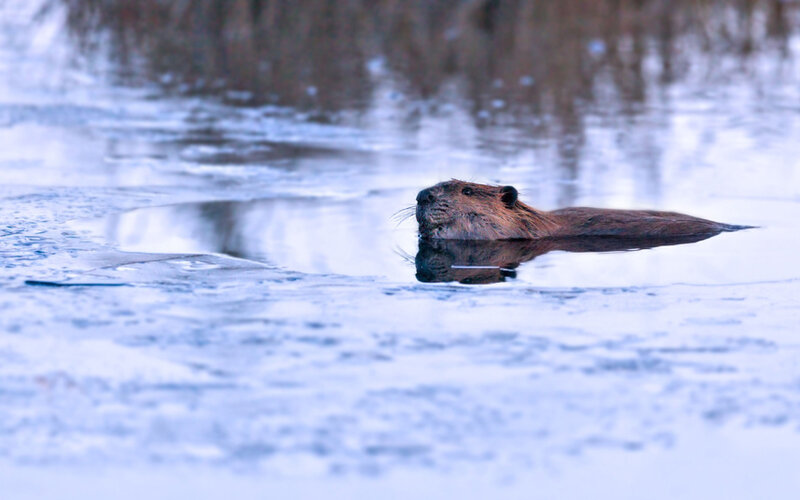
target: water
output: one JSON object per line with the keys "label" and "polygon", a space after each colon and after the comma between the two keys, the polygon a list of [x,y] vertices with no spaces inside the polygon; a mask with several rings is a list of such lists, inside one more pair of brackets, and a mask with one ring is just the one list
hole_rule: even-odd
{"label": "water", "polygon": [[[64,25],[75,21],[58,5],[35,23],[36,4],[7,2],[0,7],[0,339],[0,479],[9,498],[61,498],[66,490],[85,497],[264,496],[440,496],[444,488],[463,497],[532,497],[701,498],[795,498],[800,420],[797,326],[800,322],[797,223],[800,218],[798,35],[788,31],[780,58],[767,48],[740,58],[729,55],[707,76],[699,48],[690,71],[661,85],[646,80],[639,100],[601,99],[607,84],[597,82],[598,100],[577,110],[581,125],[571,128],[562,108],[514,116],[515,94],[538,84],[522,77],[486,83],[493,99],[472,101],[460,86],[423,100],[396,78],[391,55],[364,60],[368,89],[326,100],[327,76],[283,103],[241,102],[243,94],[182,93],[107,54],[86,55]],[[393,214],[413,204],[416,191],[450,177],[515,185],[526,203],[546,209],[569,205],[670,209],[728,223],[760,226],[686,245],[607,253],[545,252],[486,286],[421,282],[416,264],[423,257],[413,220],[397,221]],[[608,49],[597,39],[586,46],[590,58]],[[34,282],[85,286],[35,286]]]}

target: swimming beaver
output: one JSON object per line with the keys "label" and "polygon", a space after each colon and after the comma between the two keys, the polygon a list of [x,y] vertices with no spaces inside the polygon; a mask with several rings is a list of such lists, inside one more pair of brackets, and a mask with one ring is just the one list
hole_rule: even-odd
{"label": "swimming beaver", "polygon": [[646,210],[623,210],[580,207],[573,207],[550,211],[539,211],[519,201],[517,190],[511,186],[494,186],[454,180],[440,183],[419,192],[417,196],[416,216],[421,237],[425,239],[490,240],[590,237],[680,239],[699,236],[708,237],[726,231],[734,231],[751,227],[725,224],[678,213]]}

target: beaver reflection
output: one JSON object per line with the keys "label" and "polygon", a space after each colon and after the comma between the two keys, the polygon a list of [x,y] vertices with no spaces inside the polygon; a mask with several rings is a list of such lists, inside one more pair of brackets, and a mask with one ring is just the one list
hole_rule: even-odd
{"label": "beaver reflection", "polygon": [[419,249],[415,259],[417,280],[424,283],[443,282],[457,282],[465,284],[487,284],[500,282],[516,277],[516,268],[521,264],[551,251],[582,252],[603,252],[646,249],[661,246],[674,245],[697,242],[713,236],[706,234],[679,238],[657,239],[640,239],[605,237],[579,237],[556,239],[524,240],[434,240],[420,239]]}

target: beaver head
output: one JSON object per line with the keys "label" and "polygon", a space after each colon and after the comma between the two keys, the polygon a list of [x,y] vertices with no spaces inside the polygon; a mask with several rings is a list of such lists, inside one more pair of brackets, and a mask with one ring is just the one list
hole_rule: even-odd
{"label": "beaver head", "polygon": [[419,224],[420,235],[427,239],[492,240],[501,239],[530,239],[546,235],[552,224],[544,215],[518,201],[518,191],[512,186],[496,186],[472,183],[456,180],[451,180],[437,184],[419,192],[417,196],[416,218]]}

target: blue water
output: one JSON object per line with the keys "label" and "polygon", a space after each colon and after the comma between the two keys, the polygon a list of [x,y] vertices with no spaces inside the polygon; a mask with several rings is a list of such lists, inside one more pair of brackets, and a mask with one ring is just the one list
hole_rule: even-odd
{"label": "blue water", "polygon": [[[800,212],[800,75],[793,66],[775,83],[757,92],[748,80],[718,84],[711,91],[693,78],[669,87],[667,96],[652,97],[637,118],[589,113],[579,170],[557,169],[557,136],[532,143],[516,129],[478,129],[458,106],[408,127],[400,124],[390,82],[380,82],[367,114],[351,122],[320,124],[291,109],[230,107],[210,98],[168,97],[156,88],[112,85],[101,70],[76,67],[58,20],[32,24],[33,5],[9,2],[0,6],[0,438],[0,482],[4,498],[63,498],[66,490],[84,498],[324,496],[472,497],[567,498],[791,498],[800,486],[792,466],[800,459],[800,375],[798,340],[800,281],[797,228]],[[515,185],[526,203],[546,209],[567,205],[671,209],[729,223],[760,226],[689,245],[599,254],[548,253],[520,266],[514,279],[488,286],[419,283],[415,277],[416,229],[413,219],[398,222],[391,215],[412,204],[417,190],[450,177]],[[98,286],[34,287],[31,281]],[[800,42],[793,38],[789,51],[796,57]]]}

